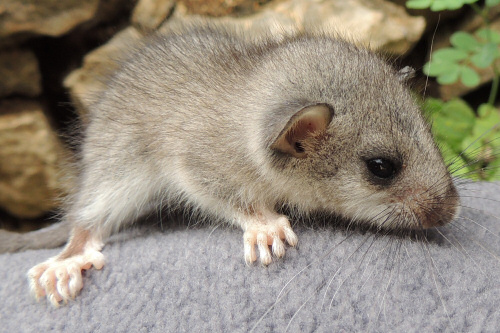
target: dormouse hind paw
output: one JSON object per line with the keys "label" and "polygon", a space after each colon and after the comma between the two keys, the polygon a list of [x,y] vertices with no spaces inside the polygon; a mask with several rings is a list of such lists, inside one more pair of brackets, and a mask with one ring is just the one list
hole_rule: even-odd
{"label": "dormouse hind paw", "polygon": [[83,287],[82,274],[82,270],[90,269],[92,266],[97,269],[101,269],[105,263],[103,254],[100,251],[103,243],[88,242],[82,252],[63,259],[56,257],[50,259],[31,268],[28,273],[28,278],[31,291],[38,300],[45,295],[53,306],[58,307],[61,301],[67,303],[69,299],[74,299]]}

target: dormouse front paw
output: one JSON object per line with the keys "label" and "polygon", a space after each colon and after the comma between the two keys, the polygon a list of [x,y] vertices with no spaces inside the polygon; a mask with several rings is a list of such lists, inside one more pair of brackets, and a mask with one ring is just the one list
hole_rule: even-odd
{"label": "dormouse front paw", "polygon": [[243,225],[244,233],[244,255],[246,263],[249,264],[256,261],[257,257],[254,245],[258,245],[260,260],[262,264],[267,265],[271,263],[272,259],[271,252],[268,246],[271,246],[273,254],[279,258],[284,256],[285,252],[285,248],[284,239],[290,246],[295,246],[299,240],[291,227],[287,216],[277,214],[269,211],[264,211],[249,216]]}

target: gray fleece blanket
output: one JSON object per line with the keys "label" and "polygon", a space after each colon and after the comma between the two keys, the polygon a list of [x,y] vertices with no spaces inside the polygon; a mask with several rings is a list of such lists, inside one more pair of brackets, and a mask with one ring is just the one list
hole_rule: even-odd
{"label": "gray fleece blanket", "polygon": [[56,310],[44,300],[37,303],[29,294],[25,273],[31,266],[57,253],[60,249],[31,251],[0,255],[0,332],[246,332],[353,332],[404,332],[500,332],[500,183],[463,186],[462,217],[456,222],[428,235],[427,239],[412,239],[366,232],[340,230],[330,226],[295,226],[300,241],[298,248],[288,248],[285,258],[266,267],[245,265],[243,257],[242,234],[240,230],[213,226],[193,228],[179,225],[161,230],[152,227],[129,230],[112,237],[103,250],[108,262],[101,271],[91,270],[85,273],[83,290],[76,300]]}

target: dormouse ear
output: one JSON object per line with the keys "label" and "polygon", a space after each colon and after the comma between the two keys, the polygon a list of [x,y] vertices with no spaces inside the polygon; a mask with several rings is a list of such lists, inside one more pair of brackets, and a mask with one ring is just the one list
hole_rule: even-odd
{"label": "dormouse ear", "polygon": [[400,81],[404,82],[409,80],[414,77],[415,77],[415,71],[412,67],[408,66],[407,66],[398,71],[399,82]]}
{"label": "dormouse ear", "polygon": [[331,120],[333,115],[331,110],[328,106],[323,104],[324,105],[316,105],[305,107],[292,116],[275,141],[271,146],[271,148],[298,158],[306,158],[308,151],[307,141],[313,137],[326,130]]}

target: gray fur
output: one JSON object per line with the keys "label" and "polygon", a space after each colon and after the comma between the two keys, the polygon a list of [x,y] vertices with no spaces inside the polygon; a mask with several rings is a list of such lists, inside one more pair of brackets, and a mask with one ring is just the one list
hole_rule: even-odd
{"label": "gray fur", "polygon": [[[368,197],[380,194],[404,196],[404,190],[422,182],[424,190],[437,182],[441,185],[432,201],[453,192],[451,182],[426,125],[404,83],[399,82],[399,74],[371,52],[336,38],[309,33],[257,41],[241,37],[238,33],[216,25],[193,25],[172,33],[158,34],[139,47],[109,80],[107,90],[95,95],[90,108],[90,122],[84,133],[79,185],[68,206],[67,219],[84,228],[97,230],[105,236],[161,205],[177,206],[181,203],[195,208],[206,214],[231,222],[237,210],[260,205],[272,208],[285,203],[306,211],[323,210],[355,219],[361,214],[351,207]],[[278,154],[269,148],[290,118],[305,106],[326,102],[333,107],[334,117],[327,132],[307,159],[299,160]],[[376,187],[366,181],[364,158],[388,154],[401,156],[409,166],[395,185],[389,188]],[[414,223],[399,219],[397,223],[407,227]]]}
{"label": "gray fur", "polygon": [[[243,229],[244,258],[248,264],[257,260],[255,248],[259,251],[260,262],[267,266],[272,260],[269,244],[276,258],[285,255],[284,240],[293,247],[299,241],[286,217],[275,212],[281,205],[288,205],[303,215],[322,210],[373,227],[399,230],[429,228],[449,222],[458,214],[458,198],[457,193],[428,127],[399,73],[373,54],[337,38],[308,33],[254,41],[238,32],[217,25],[195,24],[172,32],[160,33],[138,46],[109,80],[106,89],[89,102],[89,116],[84,133],[77,186],[68,203],[65,220],[74,225],[69,242],[59,255],[37,265],[28,272],[30,288],[37,298],[45,296],[55,306],[74,298],[83,285],[81,271],[94,267],[101,270],[105,262],[101,249],[104,237],[150,212],[165,206],[172,208],[189,207],[204,217],[237,225]],[[377,177],[368,167],[368,161],[383,159],[397,167],[393,177]]]}
{"label": "gray fur", "polygon": [[[135,50],[109,80],[107,90],[95,95],[90,104],[89,122],[84,132],[78,186],[68,205],[66,219],[75,225],[105,236],[145,214],[164,205],[171,207],[187,205],[208,216],[236,224],[239,212],[262,206],[272,210],[286,203],[301,212],[324,211],[381,227],[419,229],[431,219],[441,219],[443,224],[455,216],[457,204],[456,191],[419,109],[397,71],[372,53],[335,37],[309,33],[253,41],[237,32],[215,25],[197,24],[154,36]],[[311,141],[307,158],[299,159],[274,151],[270,147],[292,116],[305,107],[319,103],[331,105],[334,114],[326,132]],[[367,173],[365,159],[386,156],[400,160],[406,166],[390,186],[373,185]]]}
{"label": "gray fur", "polygon": [[[79,190],[69,211],[69,219],[87,228],[96,228],[107,234],[162,203],[177,205],[182,202],[212,216],[231,221],[238,210],[261,205],[272,208],[285,202],[303,211],[324,210],[353,219],[375,221],[382,208],[366,212],[366,208],[378,201],[386,211],[390,200],[408,201],[408,189],[429,193],[422,201],[435,202],[436,215],[448,220],[454,215],[456,193],[429,130],[405,84],[400,82],[398,73],[372,53],[337,38],[308,33],[276,39],[253,41],[219,26],[195,26],[174,33],[157,35],[136,51],[109,81],[108,89],[98,96],[90,108],[91,119],[83,146],[82,172]],[[305,106],[323,103],[333,106],[334,116],[326,134],[320,138],[307,159],[300,160],[278,154],[269,148],[290,118]],[[373,186],[367,179],[364,159],[381,155],[399,158],[407,166],[392,187]],[[387,223],[380,214],[378,224],[417,228],[423,213],[391,207],[398,213]],[[360,213],[361,202],[368,202]]]}

